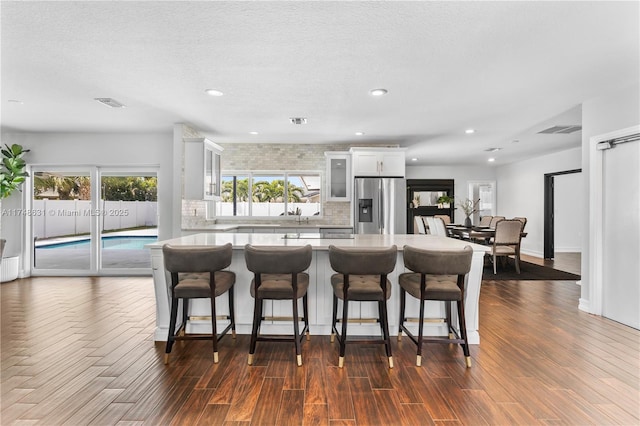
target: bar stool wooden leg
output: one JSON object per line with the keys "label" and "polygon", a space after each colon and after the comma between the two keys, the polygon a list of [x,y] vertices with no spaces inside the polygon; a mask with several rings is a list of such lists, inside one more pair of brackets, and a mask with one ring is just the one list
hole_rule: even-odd
{"label": "bar stool wooden leg", "polygon": [[331,333],[330,342],[334,344],[336,334],[335,333],[337,322],[337,310],[338,300],[337,296],[333,295],[333,299],[332,310],[333,308],[332,321]]}
{"label": "bar stool wooden leg", "polygon": [[211,302],[211,312],[212,332],[213,354],[213,362],[218,364],[217,335],[217,320],[216,309],[215,296],[215,291],[216,290],[212,289],[212,296],[210,300]]}
{"label": "bar stool wooden leg", "polygon": [[297,365],[300,366],[302,365],[302,361],[300,344],[298,316],[298,301],[294,293],[294,297],[292,301],[293,315],[294,340],[295,349],[296,353],[296,357]]}
{"label": "bar stool wooden leg", "polygon": [[342,369],[344,365],[344,358],[346,350],[347,327],[348,317],[348,300],[343,300],[343,309],[342,332],[339,338],[340,347],[339,366]]}
{"label": "bar stool wooden leg", "polygon": [[177,313],[178,305],[178,298],[172,298],[171,308],[171,312],[169,328],[167,341],[164,359],[164,363],[168,365],[169,359],[169,355],[172,349],[173,344],[175,340],[175,335],[174,337],[175,330]]}
{"label": "bar stool wooden leg", "polygon": [[308,304],[308,297],[306,292],[303,298],[303,310],[304,320],[306,331],[306,341],[310,341],[309,319]]}
{"label": "bar stool wooden leg", "polygon": [[386,301],[379,301],[379,317],[381,324],[385,345],[386,354],[388,358],[389,368],[393,368],[393,361],[388,323],[387,310]]}
{"label": "bar stool wooden leg", "polygon": [[424,319],[424,308],[425,302],[422,297],[420,301],[419,324],[419,330],[417,344],[417,351],[416,366],[421,366],[423,341]]}
{"label": "bar stool wooden leg", "polygon": [[251,365],[253,364],[253,357],[255,352],[259,325],[261,321],[262,315],[262,307],[263,301],[256,296],[254,302],[254,315],[250,345],[250,349],[248,357],[248,364]]}
{"label": "bar stool wooden leg", "polygon": [[400,291],[400,319],[398,329],[398,333],[397,338],[398,342],[400,342],[402,337],[402,327],[404,323],[405,319],[405,308],[406,296],[406,292],[401,286]]}

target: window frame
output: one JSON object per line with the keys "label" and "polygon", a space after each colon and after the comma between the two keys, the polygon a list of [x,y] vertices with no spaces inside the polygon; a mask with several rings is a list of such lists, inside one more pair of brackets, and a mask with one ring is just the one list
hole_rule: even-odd
{"label": "window frame", "polygon": [[[245,220],[248,218],[256,219],[283,220],[292,220],[293,218],[300,217],[319,219],[323,218],[323,204],[324,200],[323,189],[324,175],[323,171],[317,170],[253,170],[249,171],[245,170],[222,170],[220,176],[221,176],[220,185],[222,198],[222,186],[226,178],[232,176],[240,177],[248,179],[248,193],[253,195],[253,184],[255,178],[273,176],[282,176],[284,180],[284,194],[288,193],[289,181],[290,177],[295,176],[317,176],[319,181],[318,198],[318,215],[280,215],[276,216],[254,215],[254,202],[252,196],[248,196],[248,215],[220,215],[216,212],[212,218],[228,220]],[[287,197],[283,197],[284,211],[289,211],[289,206],[290,202]],[[213,202],[215,203],[223,203],[222,199]],[[237,204],[235,196],[232,203]],[[234,205],[233,211],[238,211]],[[219,209],[215,208],[214,212]]]}

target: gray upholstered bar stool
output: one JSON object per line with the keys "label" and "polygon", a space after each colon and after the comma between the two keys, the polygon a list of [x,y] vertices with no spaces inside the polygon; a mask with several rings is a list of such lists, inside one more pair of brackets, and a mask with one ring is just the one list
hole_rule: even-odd
{"label": "gray upholstered bar stool", "polygon": [[[175,340],[211,339],[213,343],[213,362],[218,363],[218,351],[217,346],[218,340],[225,336],[230,329],[235,339],[234,294],[233,288],[236,277],[234,272],[222,270],[230,266],[232,255],[232,247],[229,243],[223,246],[172,246],[167,244],[163,245],[163,253],[165,268],[171,275],[171,305],[170,322],[165,355],[165,365],[169,360],[169,355]],[[196,298],[211,298],[211,311],[212,335],[195,334],[189,335],[185,334],[185,329],[188,318],[189,300]],[[229,314],[222,318],[229,320],[227,327],[218,335],[215,298],[228,292]],[[183,302],[182,324],[176,332],[178,304],[180,298]]]}
{"label": "gray upholstered bar stool", "polygon": [[[394,245],[388,248],[354,248],[348,247],[342,248],[329,245],[329,257],[331,266],[336,273],[331,276],[331,284],[333,288],[333,309],[331,342],[335,341],[333,336],[337,335],[340,346],[339,367],[343,367],[346,348],[347,343],[370,344],[368,343],[384,344],[390,368],[394,368],[389,333],[387,310],[387,302],[391,294],[391,283],[387,277],[395,268],[397,256],[397,247]],[[368,301],[377,302],[379,315],[377,320],[380,324],[382,333],[382,340],[347,339],[348,307],[350,301]],[[336,325],[339,320],[337,311],[338,299],[343,299],[341,334],[337,330]]]}
{"label": "gray upholstered bar stool", "polygon": [[[414,272],[401,273],[399,277],[400,293],[400,322],[398,340],[401,340],[402,330],[406,333],[417,346],[416,366],[421,366],[423,341],[443,343],[458,343],[462,345],[467,367],[471,365],[465,321],[464,306],[465,277],[470,270],[473,250],[469,245],[462,250],[450,251],[433,251],[404,246],[403,253],[405,267]],[[449,337],[423,337],[424,313],[424,302],[428,300],[445,301],[446,321],[449,332]],[[408,319],[405,315],[405,306],[407,293],[420,300],[420,307],[418,329],[418,337],[414,336],[404,325]],[[454,301],[457,305],[460,331],[459,335],[451,323],[451,305]]]}
{"label": "gray upholstered bar stool", "polygon": [[[245,245],[245,258],[248,270],[254,273],[251,285],[250,292],[255,301],[253,323],[248,360],[248,364],[252,365],[257,341],[281,341],[294,342],[296,354],[297,366],[302,366],[301,342],[305,334],[309,337],[308,295],[309,275],[304,271],[309,268],[312,258],[312,249],[310,245],[299,247],[270,247]],[[264,300],[291,300],[293,315],[293,336],[273,336],[259,335],[260,324],[264,320],[263,309]],[[298,311],[298,301],[301,297],[303,301],[303,318],[299,318]],[[304,321],[304,329],[299,332],[299,321]]]}

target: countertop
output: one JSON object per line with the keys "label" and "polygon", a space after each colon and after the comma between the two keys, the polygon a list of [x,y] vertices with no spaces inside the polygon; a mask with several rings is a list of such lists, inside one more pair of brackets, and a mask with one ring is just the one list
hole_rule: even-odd
{"label": "countertop", "polygon": [[183,231],[214,232],[226,232],[244,228],[290,228],[323,229],[351,229],[352,225],[339,225],[321,224],[299,223],[266,224],[254,223],[231,223],[217,224],[218,223],[209,225],[191,228],[182,228]]}
{"label": "countertop", "polygon": [[160,249],[164,244],[181,245],[223,245],[230,242],[234,249],[243,249],[246,244],[265,246],[303,246],[308,244],[312,246],[313,250],[327,250],[330,245],[345,247],[388,247],[395,244],[400,252],[405,244],[423,249],[446,250],[460,249],[468,245],[472,247],[475,252],[487,252],[490,247],[452,238],[432,235],[414,234],[381,235],[363,234],[356,234],[351,238],[320,238],[316,236],[304,238],[305,234],[300,234],[300,238],[284,238],[288,235],[284,233],[272,233],[268,234],[252,233],[205,232],[153,243],[144,247],[151,249]]}

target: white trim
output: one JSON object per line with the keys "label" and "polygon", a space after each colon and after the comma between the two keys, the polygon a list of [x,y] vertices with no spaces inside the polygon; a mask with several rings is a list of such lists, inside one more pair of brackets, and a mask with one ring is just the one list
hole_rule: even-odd
{"label": "white trim", "polygon": [[596,315],[602,315],[603,299],[603,241],[604,207],[602,202],[603,198],[603,151],[596,148],[597,144],[604,141],[626,136],[640,132],[640,125],[630,127],[591,137],[589,141],[589,161],[590,165],[589,182],[590,193],[589,210],[590,216],[589,229],[589,275],[590,279],[588,300],[580,299],[579,308]]}

